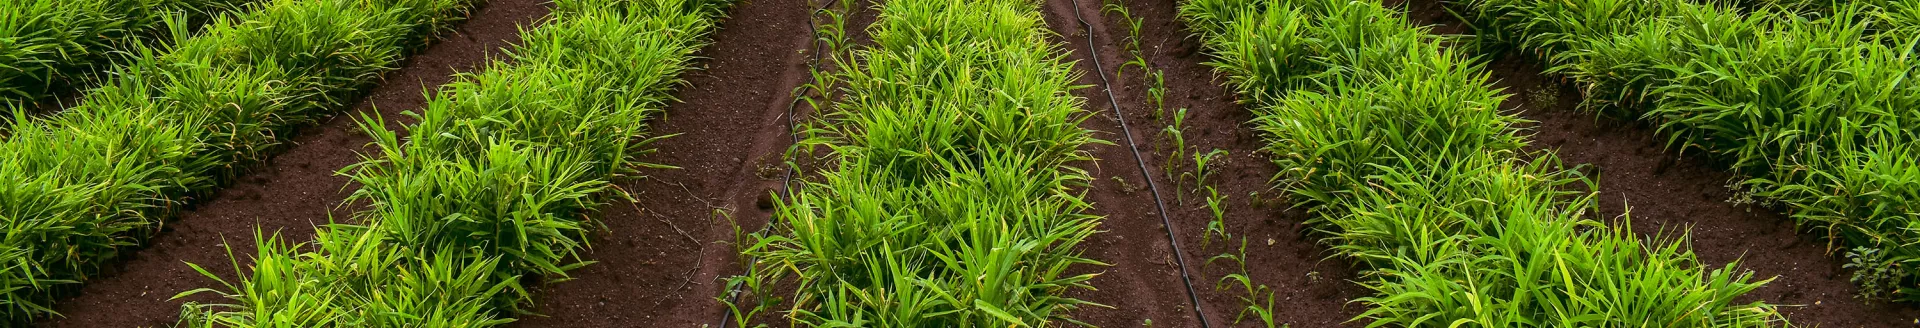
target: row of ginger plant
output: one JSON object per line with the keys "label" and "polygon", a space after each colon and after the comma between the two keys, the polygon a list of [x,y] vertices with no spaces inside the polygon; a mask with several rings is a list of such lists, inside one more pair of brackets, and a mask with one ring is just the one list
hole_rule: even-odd
{"label": "row of ginger plant", "polygon": [[[1920,31],[1920,0],[1739,0],[1732,3],[1746,10],[1766,10],[1796,13],[1810,17],[1837,15],[1871,15],[1875,20],[1870,28],[1877,32],[1894,31],[1904,33],[1909,37]],[[1719,3],[1709,1],[1705,3]]]}
{"label": "row of ginger plant", "polygon": [[1076,190],[1088,186],[1088,173],[1068,165],[1090,159],[1081,146],[1097,142],[1079,124],[1087,118],[1083,99],[1071,95],[1078,74],[1053,42],[1038,12],[1037,0],[889,0],[879,6],[879,20],[869,29],[875,44],[835,59],[843,71],[816,78],[840,87],[828,106],[806,125],[795,155],[825,159],[824,168],[776,206],[771,233],[751,235],[743,251],[750,258],[749,273],[734,280],[762,299],[790,300],[791,304],[762,303],[752,311],[776,310],[791,322],[809,326],[870,327],[1034,327],[1076,322],[1069,311],[1095,304],[1065,296],[1072,289],[1090,289],[1091,274],[1069,274],[1076,267],[1105,265],[1081,256],[1077,246],[1095,232],[1101,218],[1083,213],[1090,206]]}
{"label": "row of ginger plant", "polygon": [[[0,190],[0,281],[0,316],[15,324],[54,314],[50,302],[96,274],[125,249],[145,241],[168,218],[197,198],[202,198],[281,144],[290,129],[346,108],[351,97],[374,84],[381,73],[395,69],[407,51],[424,46],[428,39],[464,17],[471,4],[464,0],[281,0],[256,3],[244,9],[245,13],[213,20],[195,37],[179,39],[167,48],[137,48],[111,82],[83,94],[78,104],[44,119],[18,123],[0,148],[8,159],[0,162]],[[72,1],[54,5],[80,5]]]}
{"label": "row of ginger plant", "polygon": [[1621,115],[1637,116],[1658,126],[1672,149],[1684,153],[1700,152],[1746,177],[1735,184],[1754,200],[1783,207],[1802,227],[1830,241],[1830,252],[1844,255],[1864,298],[1920,300],[1920,197],[1920,97],[1920,58],[1914,57],[1920,34],[1910,31],[1917,21],[1903,14],[1898,1],[1836,2],[1830,15],[1802,15],[1780,6],[1760,6],[1744,12],[1730,5],[1713,5],[1674,0],[1477,0],[1464,3],[1462,11],[1492,43],[1509,45],[1543,58],[1554,72],[1579,85],[1586,94],[1585,107]]}
{"label": "row of ginger plant", "polygon": [[24,116],[28,109],[46,106],[36,103],[48,100],[62,92],[91,84],[103,78],[115,61],[124,61],[147,45],[168,42],[170,37],[180,37],[217,16],[243,7],[256,0],[14,0],[0,3],[0,106],[9,117]]}
{"label": "row of ginger plant", "polygon": [[1594,182],[1578,170],[1565,169],[1552,153],[1527,150],[1523,121],[1498,109],[1505,96],[1490,86],[1482,64],[1445,48],[1445,41],[1375,1],[1321,0],[1194,0],[1181,5],[1180,16],[1201,38],[1214,59],[1210,62],[1257,115],[1254,124],[1271,143],[1266,149],[1283,171],[1274,180],[1315,217],[1308,223],[1338,255],[1363,268],[1357,280],[1375,294],[1354,301],[1367,307],[1358,319],[1376,326],[1566,327],[1630,327],[1657,326],[1750,327],[1784,324],[1774,306],[1760,302],[1741,303],[1741,296],[1765,284],[1732,263],[1720,268],[1703,267],[1680,236],[1643,241],[1626,226],[1611,226],[1595,219]]}
{"label": "row of ginger plant", "polygon": [[568,270],[589,264],[580,259],[596,208],[614,197],[628,197],[610,186],[613,180],[652,166],[636,162],[634,157],[649,150],[649,121],[662,114],[697,50],[703,46],[730,2],[723,0],[559,0],[544,25],[522,31],[523,43],[479,73],[464,75],[440,89],[420,112],[408,114],[419,121],[398,130],[377,117],[361,117],[361,128],[374,137],[379,151],[342,171],[362,186],[348,200],[369,205],[348,222],[325,226],[312,241],[290,244],[262,233],[252,267],[236,281],[221,281],[222,286],[183,293],[218,293],[225,301],[184,306],[180,324],[191,327],[486,327],[511,323],[531,298],[525,282],[564,276]]}

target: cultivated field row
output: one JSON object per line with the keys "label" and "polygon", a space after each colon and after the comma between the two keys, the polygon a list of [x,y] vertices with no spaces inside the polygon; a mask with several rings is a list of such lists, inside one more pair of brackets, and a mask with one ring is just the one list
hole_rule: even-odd
{"label": "cultivated field row", "polygon": [[[905,326],[1675,326],[1904,325],[1920,310],[1882,301],[1913,299],[1920,155],[1909,145],[1920,133],[1910,55],[1919,9],[1915,2],[1495,0],[1400,4],[1333,0],[1045,1],[562,0],[539,4],[505,0],[101,1],[72,6],[0,5],[29,26],[66,26],[59,36],[29,28],[0,51],[12,125],[0,142],[0,215],[10,227],[0,245],[6,321],[11,325],[252,327]],[[1706,155],[1708,170],[1679,175],[1735,176],[1736,199],[1636,199],[1611,210],[1612,176],[1640,173],[1565,161],[1605,151],[1588,143],[1536,144],[1537,136],[1559,139],[1555,102],[1647,120],[1654,152]],[[1791,214],[1787,235],[1830,245],[1743,261],[1753,242],[1697,254],[1690,226],[1641,226],[1629,206],[1773,212]],[[1561,77],[1579,88],[1566,98],[1495,86]],[[1709,227],[1736,236],[1767,234],[1763,224]],[[1824,281],[1778,272],[1783,265],[1829,273]],[[1694,223],[1687,216],[1656,211],[1662,223]]]}
{"label": "cultivated field row", "polygon": [[1067,164],[1088,159],[1078,148],[1093,141],[1080,126],[1082,100],[1068,94],[1075,73],[1048,42],[1035,3],[1026,1],[981,1],[904,0],[882,2],[872,32],[874,46],[856,52],[846,72],[828,78],[844,86],[845,93],[807,128],[801,145],[831,152],[831,162],[819,178],[776,206],[774,234],[755,236],[744,252],[758,260],[749,264],[749,284],[760,295],[782,293],[771,288],[787,281],[797,285],[778,310],[807,325],[844,326],[1022,326],[1072,320],[1068,313],[1085,302],[1060,295],[1067,289],[1085,288],[1092,275],[1067,272],[1076,265],[1099,264],[1078,254],[1077,246],[1099,226],[1099,218],[1081,213],[1090,205],[1073,192],[1089,178]]}
{"label": "cultivated field row", "polygon": [[[1848,263],[1863,297],[1873,299],[1913,299],[1918,292],[1920,256],[1920,232],[1913,229],[1920,221],[1920,152],[1911,146],[1920,134],[1920,89],[1914,82],[1913,33],[1904,32],[1913,21],[1877,6],[1846,6],[1832,16],[1809,18],[1768,7],[1744,14],[1732,8],[1699,5],[1682,1],[1582,1],[1565,3],[1494,0],[1469,2],[1471,19],[1500,30],[1487,35],[1543,57],[1558,72],[1584,87],[1589,107],[1607,111],[1625,111],[1657,125],[1669,138],[1670,150],[1704,152],[1747,178],[1737,184],[1757,201],[1780,204],[1809,232],[1831,241],[1830,252]],[[1876,26],[1890,33],[1873,33]]]}
{"label": "cultivated field row", "polygon": [[124,248],[140,244],[191,200],[209,194],[244,167],[269,155],[291,128],[328,116],[387,71],[409,50],[424,45],[425,39],[463,17],[469,4],[457,1],[277,1],[229,18],[216,19],[201,35],[176,43],[164,53],[144,51],[105,85],[87,92],[78,104],[45,119],[16,124],[0,149],[10,159],[0,164],[0,212],[9,226],[0,242],[0,261],[8,269],[0,273],[7,321],[20,322],[50,314],[54,293],[89,279],[117,258]]}
{"label": "cultivated field row", "polygon": [[116,63],[138,58],[143,47],[164,44],[198,29],[213,18],[241,7],[254,0],[175,0],[153,1],[89,0],[25,0],[0,3],[0,42],[6,45],[0,48],[0,105],[6,108],[1,124],[10,123],[18,116],[30,115],[34,109],[58,108],[59,96],[102,82],[102,72]]}
{"label": "cultivated field row", "polygon": [[1633,326],[1659,323],[1695,326],[1763,326],[1780,319],[1769,304],[1735,301],[1739,296],[1761,285],[1731,264],[1721,270],[1703,268],[1681,241],[1644,242],[1625,228],[1611,228],[1589,218],[1594,188],[1591,179],[1563,168],[1553,154],[1524,152],[1519,119],[1496,110],[1505,97],[1491,88],[1480,65],[1439,45],[1440,40],[1377,3],[1337,1],[1217,1],[1189,1],[1181,14],[1203,35],[1228,83],[1259,113],[1253,124],[1268,134],[1275,162],[1285,169],[1276,180],[1316,217],[1310,225],[1328,235],[1323,243],[1364,268],[1359,282],[1378,294],[1354,300],[1369,308],[1363,316],[1376,324],[1411,326],[1470,323],[1485,326]]}

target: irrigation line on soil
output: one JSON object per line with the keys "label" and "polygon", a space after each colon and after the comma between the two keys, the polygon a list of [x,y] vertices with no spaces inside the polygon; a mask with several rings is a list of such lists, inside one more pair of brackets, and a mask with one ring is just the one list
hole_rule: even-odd
{"label": "irrigation line on soil", "polygon": [[1071,0],[1074,8],[1074,18],[1081,26],[1086,37],[1089,55],[1095,66],[1094,70],[1100,79],[1106,96],[1120,126],[1128,147],[1153,197],[1158,214],[1162,220],[1164,231],[1169,241],[1180,272],[1184,287],[1192,305],[1193,312],[1203,328],[1211,328],[1210,324],[1202,309],[1202,305],[1193,286],[1184,255],[1167,214],[1167,208],[1147,166],[1138,149],[1124,114],[1112,92],[1112,86],[1104,71],[1092,32],[1093,28],[1082,16],[1079,0]]}
{"label": "irrigation line on soil", "polygon": [[[827,10],[829,6],[845,0],[825,1],[817,8],[810,12],[808,22],[809,34],[812,38],[809,45],[814,51],[808,55],[809,75],[805,84],[810,84],[814,82],[812,74],[818,70],[818,66],[821,60],[820,55],[823,51],[817,27],[816,17]],[[790,102],[785,118],[791,143],[795,145],[799,144],[799,139],[796,132],[797,128],[795,117],[797,107],[802,101],[801,96],[797,95]],[[788,164],[784,170],[782,181],[782,188],[777,192],[778,196],[783,199],[791,196],[791,182],[795,173],[795,164]],[[727,304],[733,304],[739,301],[740,294],[739,285],[734,285],[727,293]],[[723,313],[718,327],[725,328],[732,317],[732,313]],[[764,234],[772,231],[775,221],[770,217],[760,233]],[[755,259],[749,258],[746,264],[754,263]],[[742,328],[746,327],[746,322],[740,322]]]}

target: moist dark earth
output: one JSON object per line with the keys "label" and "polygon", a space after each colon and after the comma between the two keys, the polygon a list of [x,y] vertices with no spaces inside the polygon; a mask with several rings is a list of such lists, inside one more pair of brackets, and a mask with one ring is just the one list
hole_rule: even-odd
{"label": "moist dark earth", "polygon": [[[1175,18],[1177,1],[1124,1],[1130,15],[1141,20],[1141,55],[1166,76],[1165,112],[1158,120],[1140,69],[1134,68],[1117,77],[1112,73],[1124,62],[1134,59],[1121,44],[1129,35],[1127,24],[1116,14],[1102,16],[1098,0],[1080,0],[1078,9],[1092,29],[1083,29],[1073,17],[1071,0],[1050,0],[1044,5],[1047,22],[1061,37],[1083,75],[1081,83],[1093,86],[1075,94],[1088,99],[1087,110],[1095,116],[1082,126],[1097,131],[1095,136],[1120,145],[1091,147],[1098,162],[1089,169],[1095,176],[1087,198],[1095,203],[1094,213],[1105,215],[1103,231],[1085,244],[1092,258],[1115,264],[1092,282],[1101,291],[1085,293],[1085,299],[1117,307],[1113,309],[1089,308],[1074,316],[1102,327],[1139,327],[1150,321],[1154,327],[1197,327],[1166,230],[1153,203],[1153,194],[1128,148],[1088,50],[1086,36],[1091,32],[1116,100],[1163,201],[1209,327],[1262,327],[1252,316],[1235,322],[1245,304],[1241,298],[1253,295],[1233,284],[1218,284],[1226,275],[1240,272],[1236,264],[1223,260],[1207,263],[1218,254],[1240,254],[1238,240],[1246,240],[1246,267],[1254,283],[1272,288],[1258,293],[1263,304],[1271,296],[1276,324],[1300,327],[1360,327],[1359,323],[1347,322],[1363,309],[1346,301],[1367,295],[1367,290],[1349,282],[1355,271],[1340,259],[1331,259],[1314,237],[1302,233],[1306,213],[1292,210],[1268,182],[1278,169],[1259,151],[1264,142],[1248,124],[1253,117],[1203,64],[1208,59],[1198,41]],[[1176,182],[1162,170],[1169,161],[1176,165],[1176,174],[1193,171],[1192,153],[1225,150],[1226,156],[1209,167],[1214,173],[1205,182],[1225,196],[1225,221],[1233,242],[1215,236],[1202,245],[1208,222],[1214,220],[1199,186],[1189,177]],[[1188,110],[1183,136],[1188,150],[1179,158],[1171,158],[1173,145],[1161,131],[1180,107]]]}
{"label": "moist dark earth", "polygon": [[[1087,307],[1069,316],[1103,327],[1199,327],[1174,241],[1208,324],[1213,327],[1262,327],[1253,317],[1237,320],[1249,293],[1221,279],[1240,270],[1236,263],[1209,258],[1243,251],[1252,282],[1271,288],[1257,293],[1264,303],[1271,296],[1276,324],[1298,327],[1359,327],[1363,306],[1348,301],[1372,294],[1354,282],[1356,269],[1328,252],[1302,224],[1309,215],[1291,207],[1269,181],[1277,169],[1260,150],[1265,142],[1248,124],[1253,117],[1208,67],[1198,40],[1176,19],[1176,0],[1123,1],[1132,16],[1142,20],[1141,55],[1166,76],[1166,108],[1154,108],[1139,68],[1113,73],[1133,57],[1124,50],[1129,30],[1117,14],[1103,12],[1099,0],[1045,0],[1041,13],[1081,75],[1075,95],[1087,99],[1085,128],[1113,144],[1085,147],[1097,160],[1080,165],[1095,177],[1085,192],[1103,222],[1101,232],[1083,244],[1087,256],[1113,265],[1077,269],[1098,274],[1095,291],[1074,291],[1070,295],[1114,308]],[[640,156],[641,161],[679,168],[643,170],[644,176],[616,183],[633,201],[614,196],[600,211],[600,228],[581,259],[595,263],[535,285],[537,299],[518,327],[718,327],[727,309],[717,298],[728,291],[721,279],[741,273],[736,234],[764,228],[787,165],[789,107],[796,87],[809,82],[810,12],[819,4],[801,0],[750,0],[736,3],[675,94],[677,100],[652,127],[653,135],[673,135],[650,144],[658,151]],[[346,114],[301,131],[283,153],[244,172],[229,186],[170,221],[145,249],[127,252],[125,260],[57,305],[63,316],[38,323],[46,327],[170,327],[183,303],[218,301],[212,293],[170,301],[177,292],[218,285],[182,263],[197,263],[225,279],[236,278],[224,245],[231,245],[243,268],[250,265],[255,231],[278,234],[285,243],[310,240],[316,225],[349,220],[357,206],[341,204],[355,186],[336,172],[371,150],[352,117],[377,114],[391,124],[408,122],[401,113],[423,107],[427,94],[459,72],[474,72],[518,40],[518,30],[536,25],[550,10],[542,0],[493,0],[443,39],[413,56]],[[1826,253],[1827,243],[1802,233],[1778,209],[1729,203],[1738,194],[1725,186],[1736,178],[1707,159],[1674,155],[1645,123],[1579,109],[1580,90],[1542,72],[1539,61],[1523,56],[1494,56],[1486,68],[1510,97],[1503,108],[1533,121],[1534,150],[1547,150],[1599,177],[1600,220],[1630,226],[1647,238],[1670,238],[1686,231],[1705,266],[1718,267],[1734,261],[1760,279],[1779,277],[1747,298],[1782,305],[1794,324],[1828,327],[1894,327],[1915,325],[1920,309],[1859,300],[1838,260]],[[1440,33],[1472,34],[1441,2],[1405,1],[1410,17]],[[1176,174],[1193,171],[1192,153],[1225,150],[1204,186],[1161,170],[1173,164]],[[1213,216],[1204,199],[1206,185],[1225,195],[1225,228],[1233,239],[1206,236]],[[862,1],[847,24],[855,47],[872,44],[863,31],[875,19],[872,2]],[[1186,108],[1184,155],[1173,157],[1171,140],[1160,131],[1179,108]],[[1124,119],[1146,163],[1136,163],[1119,122]],[[1149,180],[1158,189],[1172,227],[1163,224]],[[764,314],[755,321],[783,327],[777,314]],[[1097,68],[1087,38],[1090,33],[1101,66]],[[1092,27],[1082,28],[1076,10]],[[803,121],[811,109],[796,109]]]}
{"label": "moist dark earth", "polygon": [[568,273],[571,280],[541,285],[533,310],[541,315],[523,317],[517,327],[683,327],[718,326],[726,308],[715,299],[727,289],[722,279],[740,272],[734,232],[755,232],[767,223],[772,203],[763,200],[780,188],[785,166],[782,154],[791,145],[786,116],[794,89],[808,81],[809,18],[811,9],[805,0],[752,0],[736,3],[713,37],[713,43],[697,54],[704,68],[682,74],[689,83],[674,92],[679,102],[668,107],[664,118],[654,123],[653,135],[674,135],[652,144],[658,151],[638,157],[640,161],[680,167],[676,169],[646,169],[644,178],[620,182],[617,187],[631,194],[638,202],[615,199],[600,209],[602,225],[584,258],[596,263]]}
{"label": "moist dark earth", "polygon": [[356,186],[334,172],[362,159],[360,153],[372,153],[371,140],[354,125],[360,115],[378,115],[393,126],[403,120],[402,112],[421,108],[426,103],[426,92],[451,81],[453,74],[478,69],[490,58],[500,57],[505,46],[517,42],[519,28],[533,24],[550,11],[542,0],[493,0],[471,12],[470,18],[427,48],[409,57],[401,69],[385,74],[383,84],[367,92],[350,111],[315,126],[303,128],[281,154],[243,173],[231,184],[166,224],[144,249],[125,253],[125,260],[85,285],[77,295],[56,303],[56,310],[65,316],[39,321],[38,325],[49,327],[171,327],[185,302],[219,302],[217,294],[205,293],[173,301],[173,295],[197,288],[221,286],[216,282],[194,271],[184,263],[195,263],[232,282],[236,277],[225,247],[231,247],[243,269],[251,265],[256,230],[292,243],[310,240],[316,226],[350,219],[356,207],[340,205]]}
{"label": "moist dark earth", "polygon": [[[1751,270],[1756,280],[1775,279],[1763,287],[1746,295],[1745,301],[1763,301],[1778,305],[1793,325],[1827,327],[1910,327],[1920,323],[1920,307],[1862,300],[1839,259],[1827,253],[1829,243],[1800,232],[1781,209],[1730,202],[1741,195],[1726,186],[1740,178],[1723,170],[1726,166],[1698,156],[1682,156],[1666,148],[1666,137],[1635,117],[1614,117],[1579,107],[1583,97],[1578,88],[1544,72],[1543,62],[1517,51],[1493,54],[1487,68],[1496,84],[1510,96],[1502,108],[1532,121],[1533,149],[1553,151],[1570,167],[1581,165],[1598,179],[1599,219],[1615,225],[1629,225],[1645,239],[1671,238],[1685,233],[1703,265],[1712,269],[1737,261],[1739,270]],[[1438,33],[1473,33],[1446,9],[1453,3],[1429,1],[1405,1],[1410,17],[1417,23],[1433,25]]]}

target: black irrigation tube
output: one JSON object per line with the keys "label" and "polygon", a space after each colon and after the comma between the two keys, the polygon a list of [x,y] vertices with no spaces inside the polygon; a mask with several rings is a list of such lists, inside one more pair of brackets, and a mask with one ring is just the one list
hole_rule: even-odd
{"label": "black irrigation tube", "polygon": [[[847,0],[836,1],[823,1],[820,7],[810,11],[808,18],[808,29],[811,40],[808,46],[814,50],[809,55],[808,63],[809,71],[806,83],[812,83],[816,81],[812,74],[818,71],[818,67],[821,60],[820,55],[823,51],[815,18],[820,14],[827,11],[828,6]],[[787,128],[791,143],[797,145],[800,141],[796,132],[797,128],[795,116],[797,107],[804,99],[802,95],[795,95],[794,99],[790,101],[785,117]],[[797,164],[788,164],[784,170],[782,181],[782,188],[777,192],[777,196],[783,199],[789,198],[792,192],[791,185]],[[734,285],[727,293],[727,304],[737,304],[741,295],[738,285]],[[731,313],[723,313],[718,327],[725,328],[733,317]],[[772,231],[775,223],[770,216],[767,223],[759,233],[764,234]],[[750,259],[745,265],[751,265],[754,260]],[[746,323],[742,322],[740,326],[745,327]]]}
{"label": "black irrigation tube", "polygon": [[[1103,65],[1100,61],[1091,31],[1093,27],[1081,17],[1079,0],[1073,0],[1075,20],[1086,30],[1089,54],[1093,59],[1095,70],[1101,81],[1104,92],[1125,136],[1130,151],[1153,196],[1158,214],[1161,219],[1175,256],[1187,295],[1193,306],[1193,312],[1203,328],[1211,327],[1192,284],[1182,249],[1174,232],[1159,190],[1135,144],[1130,128],[1125,121],[1125,116],[1112,92],[1111,83],[1105,74]],[[828,1],[810,12],[808,26],[811,37],[810,46],[814,51],[809,56],[809,72],[816,72],[821,60],[819,56],[823,51],[814,17],[827,10],[827,6],[839,1]],[[799,143],[795,118],[797,106],[803,101],[797,96],[790,103],[785,117],[790,138],[793,144]],[[782,198],[789,197],[792,191],[791,184],[795,170],[794,165],[788,165],[783,175],[782,187],[779,193]],[[728,291],[728,303],[737,303],[741,294],[736,285]],[[733,316],[729,313],[723,314],[718,327],[726,328]],[[768,223],[759,233],[771,232],[774,224],[770,218]],[[809,84],[814,80],[809,74]],[[745,327],[744,321],[740,326]]]}
{"label": "black irrigation tube", "polygon": [[1101,63],[1091,26],[1082,16],[1079,0],[1069,0],[1073,3],[1075,20],[1080,24],[1086,37],[1089,55],[1095,66],[1094,70],[1100,79],[1106,96],[1125,137],[1129,151],[1134,158],[1143,177],[1152,194],[1158,214],[1180,270],[1182,280],[1188,297],[1193,306],[1193,312],[1203,328],[1211,328],[1210,324],[1202,309],[1202,305],[1193,286],[1191,277],[1179,242],[1175,234],[1160,192],[1138,148],[1124,114],[1112,92],[1111,83],[1105,73],[1105,68]]}

